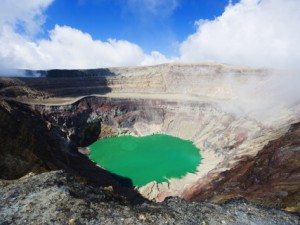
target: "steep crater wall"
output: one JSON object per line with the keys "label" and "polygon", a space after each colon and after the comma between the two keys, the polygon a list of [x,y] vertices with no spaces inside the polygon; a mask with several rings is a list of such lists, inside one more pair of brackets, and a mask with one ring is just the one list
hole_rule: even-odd
{"label": "steep crater wall", "polygon": [[174,101],[158,99],[121,99],[101,97],[86,97],[72,104],[56,106],[34,105],[34,109],[40,112],[44,120],[48,123],[59,127],[65,134],[71,148],[76,148],[82,151],[82,148],[87,146],[97,139],[127,134],[138,136],[150,135],[156,133],[160,133],[172,135],[184,139],[191,140],[200,150],[203,157],[202,164],[198,166],[198,172],[195,174],[188,174],[181,179],[172,179],[167,183],[158,184],[154,182],[140,188],[140,191],[145,197],[159,201],[163,200],[167,196],[177,195],[182,196],[192,186],[202,179],[209,183],[208,174],[217,173],[229,169],[241,159],[246,156],[254,156],[267,142],[280,136],[283,131],[273,130],[262,125],[256,121],[243,118],[238,118],[221,110],[217,104],[206,102],[198,102]]}
{"label": "steep crater wall", "polygon": [[[167,196],[180,196],[187,199],[209,199],[219,202],[232,197],[243,197],[260,202],[265,196],[267,205],[276,198],[282,208],[295,206],[300,193],[295,191],[300,186],[298,165],[288,157],[278,160],[266,160],[274,155],[283,156],[278,149],[287,144],[290,136],[284,139],[284,135],[288,135],[290,125],[299,121],[299,104],[292,108],[287,105],[280,105],[276,113],[270,109],[271,114],[263,119],[253,116],[253,106],[260,105],[268,89],[269,78],[265,70],[228,66],[220,64],[206,64],[192,65],[170,64],[150,67],[128,68],[112,68],[105,70],[109,75],[90,74],[86,77],[81,75],[71,76],[40,78],[12,78],[0,79],[0,92],[11,109],[11,111],[3,104],[5,114],[1,123],[6,152],[12,151],[9,142],[4,140],[6,136],[12,142],[13,132],[19,127],[13,119],[20,118],[21,124],[26,121],[26,128],[20,135],[25,136],[25,146],[30,138],[24,133],[32,133],[30,126],[36,127],[33,137],[45,141],[40,145],[30,144],[29,151],[33,151],[36,157],[45,161],[56,162],[55,167],[68,169],[103,185],[119,185],[113,180],[114,175],[95,167],[84,154],[88,153],[85,147],[98,139],[126,134],[141,136],[157,133],[163,133],[192,141],[200,150],[203,157],[202,164],[198,166],[198,173],[188,174],[180,179],[170,179],[168,183],[159,184],[152,182],[138,190],[143,196],[162,202]],[[283,174],[292,174],[295,179],[285,183],[278,178]],[[298,160],[297,155],[287,145],[287,156],[294,156]],[[271,184],[277,189],[274,193],[266,190]],[[267,178],[262,175],[263,170],[269,170]],[[268,143],[272,146],[267,150],[263,149]],[[262,192],[257,191],[262,187],[256,185],[265,185]],[[244,113],[240,113],[239,108],[246,109]],[[288,199],[293,199],[292,204],[288,205]],[[260,153],[265,160],[259,161]],[[20,154],[21,148],[14,155]],[[263,107],[261,112],[268,108]],[[6,129],[11,131],[5,133]]]}

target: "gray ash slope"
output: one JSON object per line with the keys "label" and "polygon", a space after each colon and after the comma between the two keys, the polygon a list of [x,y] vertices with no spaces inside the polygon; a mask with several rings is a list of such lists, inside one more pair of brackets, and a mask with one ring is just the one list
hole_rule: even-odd
{"label": "gray ash slope", "polygon": [[80,181],[76,178],[61,171],[54,171],[32,176],[27,176],[18,180],[10,181],[0,181],[1,186],[0,191],[0,224],[239,224],[237,225],[250,224],[271,225],[299,224],[299,217],[279,210],[262,207],[248,202],[242,199],[231,200],[221,205],[217,205],[209,202],[188,202],[179,198],[169,198],[161,204],[157,204],[150,202],[145,202],[139,205],[135,205],[126,200],[127,199],[115,193],[109,188],[97,188],[86,184]]}

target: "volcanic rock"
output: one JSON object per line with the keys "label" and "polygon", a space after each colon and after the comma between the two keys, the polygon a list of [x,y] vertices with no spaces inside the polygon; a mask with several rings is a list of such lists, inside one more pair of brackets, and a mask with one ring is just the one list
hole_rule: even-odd
{"label": "volcanic rock", "polygon": [[228,201],[221,205],[217,205],[209,202],[188,202],[179,198],[168,198],[164,203],[158,204],[150,202],[145,202],[139,205],[132,204],[125,198],[111,191],[106,191],[105,188],[100,188],[83,183],[75,177],[69,175],[61,171],[53,171],[34,176],[29,176],[6,183],[0,181],[0,224],[234,224],[238,225],[245,224],[250,224],[271,225],[276,224],[285,225],[298,224],[299,220],[298,216],[278,210],[263,207],[250,203],[243,199],[235,199]]}
{"label": "volcanic rock", "polygon": [[[209,199],[220,203],[232,198],[241,197],[257,203],[282,209],[299,212],[299,189],[300,185],[299,172],[299,114],[300,104],[276,106],[279,110],[262,113],[268,109],[258,110],[252,99],[258,100],[264,96],[269,84],[271,71],[218,64],[167,64],[151,67],[123,68],[115,68],[95,70],[71,71],[65,70],[39,71],[43,77],[33,78],[24,77],[14,78],[0,78],[1,105],[0,118],[1,158],[7,159],[1,162],[1,179],[17,179],[29,172],[37,173],[55,169],[63,169],[86,179],[87,183],[100,186],[112,186],[114,190],[131,197],[129,201],[138,202],[144,200],[140,195],[160,202],[172,196],[195,200]],[[167,182],[158,184],[153,182],[138,189],[138,193],[132,188],[124,188],[114,179],[115,175],[96,166],[86,157],[87,146],[98,139],[127,134],[138,136],[150,135],[156,133],[164,133],[192,141],[199,149],[203,159],[196,173],[187,175],[179,179],[172,178]],[[254,92],[247,92],[253,82],[261,88]],[[246,91],[240,92],[241,85]],[[144,214],[139,218],[148,218]],[[242,114],[238,107],[243,107]],[[121,178],[130,182],[129,178]]]}

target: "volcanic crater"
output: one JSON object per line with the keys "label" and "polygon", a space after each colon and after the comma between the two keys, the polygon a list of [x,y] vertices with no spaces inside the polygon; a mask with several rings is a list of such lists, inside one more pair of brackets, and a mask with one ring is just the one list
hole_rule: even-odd
{"label": "volcanic crater", "polygon": [[[280,113],[263,121],[254,116],[236,113],[230,106],[234,105],[247,98],[257,98],[261,93],[256,93],[252,96],[240,96],[235,86],[242,86],[254,79],[258,79],[261,85],[267,85],[269,73],[265,70],[211,63],[195,64],[172,64],[146,67],[97,69],[93,70],[70,70],[26,71],[27,77],[0,78],[1,110],[1,158],[1,179],[15,179],[25,175],[29,172],[39,172],[57,169],[65,169],[79,175],[90,182],[104,186],[111,186],[128,196],[135,198],[140,195],[145,198],[160,202],[170,196],[177,196],[191,200],[209,199],[215,202],[223,202],[228,199],[240,197],[268,206],[299,211],[300,193],[300,161],[299,150],[300,130],[298,105],[281,109]],[[144,136],[155,134],[165,134],[192,141],[201,152],[203,158],[195,173],[189,173],[181,178],[173,178],[166,182],[158,183],[154,181],[138,188],[125,188],[114,179],[117,175],[101,169],[88,159],[88,146],[97,140],[117,136],[125,135]],[[38,77],[28,77],[38,73]],[[121,177],[129,182],[128,178]]]}

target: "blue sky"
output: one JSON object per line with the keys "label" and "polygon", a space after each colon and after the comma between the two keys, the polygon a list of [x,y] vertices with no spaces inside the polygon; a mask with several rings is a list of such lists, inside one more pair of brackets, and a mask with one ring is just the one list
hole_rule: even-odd
{"label": "blue sky", "polygon": [[11,0],[0,0],[0,69],[19,68],[17,69],[91,68],[125,66],[137,66],[150,65],[173,62],[195,63],[202,62],[215,62],[256,67],[285,68],[299,68],[300,54],[300,0],[148,0]]}
{"label": "blue sky", "polygon": [[[45,25],[45,30],[51,30],[57,24],[70,26],[90,34],[95,39],[107,40],[109,38],[121,39],[130,41],[139,45],[148,53],[154,50],[159,51],[168,57],[178,53],[176,44],[183,41],[190,34],[196,31],[194,23],[200,19],[213,19],[221,15],[229,2],[228,0],[190,0],[178,1],[174,7],[171,2],[177,1],[166,1],[166,4],[153,10],[147,9],[147,1],[143,4],[138,4],[136,0],[131,3],[119,3],[123,0],[55,0],[46,11],[47,19]],[[137,4],[136,8],[129,4]]]}

